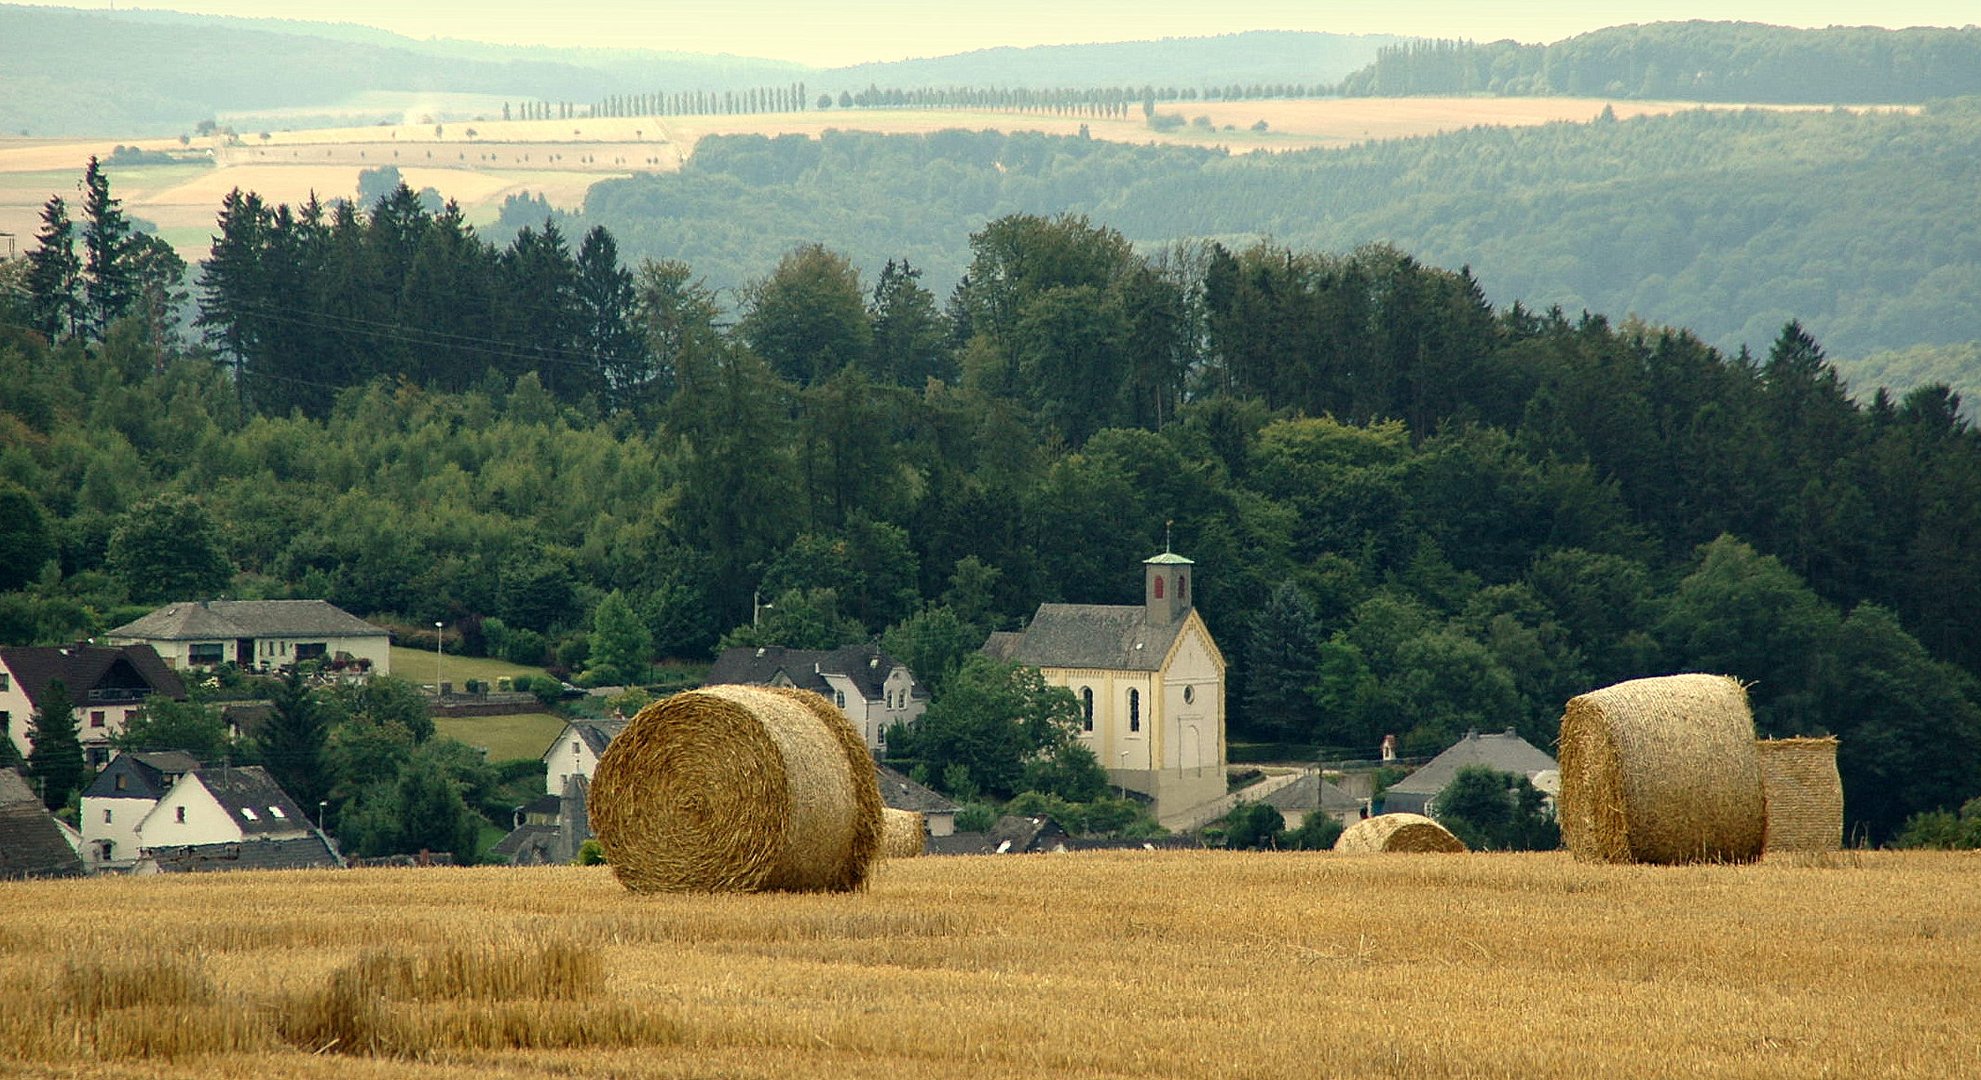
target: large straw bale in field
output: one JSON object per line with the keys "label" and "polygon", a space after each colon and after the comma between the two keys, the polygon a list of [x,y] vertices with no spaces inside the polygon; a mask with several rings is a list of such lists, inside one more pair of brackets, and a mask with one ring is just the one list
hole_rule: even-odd
{"label": "large straw bale in field", "polygon": [[1460,853],[1469,851],[1465,844],[1436,821],[1421,815],[1406,813],[1382,814],[1361,820],[1352,825],[1339,836],[1333,850],[1346,853],[1410,853],[1427,852]]}
{"label": "large straw bale in field", "polygon": [[1765,851],[1770,852],[1834,852],[1841,847],[1843,824],[1843,792],[1837,765],[1838,740],[1834,737],[1812,737],[1757,741],[1765,806]]}
{"label": "large straw bale in field", "polygon": [[900,858],[917,857],[924,854],[926,833],[924,815],[919,812],[890,808],[883,809],[883,855],[888,858]]}
{"label": "large straw bale in field", "polygon": [[1744,687],[1732,677],[1686,674],[1628,681],[1573,698],[1567,704],[1560,728],[1558,817],[1565,845],[1581,860],[1670,864],[1700,861],[1752,861],[1762,854],[1765,814],[1753,723]]}
{"label": "large straw bale in field", "polygon": [[589,791],[590,822],[619,881],[635,892],[726,891],[844,891],[863,887],[881,841],[881,805],[872,760],[857,730],[827,701],[806,691],[743,686],[719,686],[679,694],[642,708],[602,754]]}

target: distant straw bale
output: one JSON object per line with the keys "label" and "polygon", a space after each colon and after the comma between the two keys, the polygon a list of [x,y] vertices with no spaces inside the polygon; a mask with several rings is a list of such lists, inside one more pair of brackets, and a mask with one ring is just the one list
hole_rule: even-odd
{"label": "distant straw bale", "polygon": [[1841,848],[1843,824],[1843,792],[1836,761],[1839,741],[1834,736],[1757,741],[1765,805],[1765,852],[1834,852]]}
{"label": "distant straw bale", "polygon": [[1436,821],[1421,815],[1406,813],[1382,814],[1361,820],[1350,826],[1338,837],[1333,850],[1346,853],[1419,853],[1423,852],[1460,853],[1469,851],[1465,844]]}
{"label": "distant straw bale", "polygon": [[1582,860],[1670,864],[1701,861],[1752,861],[1762,854],[1765,817],[1759,760],[1745,688],[1727,676],[1684,674],[1624,682],[1570,699],[1561,722],[1559,744],[1561,772],[1558,817],[1565,845]]}
{"label": "distant straw bale", "polygon": [[635,892],[726,891],[845,891],[863,887],[881,840],[881,804],[871,758],[858,733],[832,705],[810,692],[742,686],[720,686],[679,694],[641,709],[602,754],[589,790],[590,821],[620,882]]}
{"label": "distant straw bale", "polygon": [[922,856],[925,850],[925,834],[924,815],[919,812],[890,808],[883,809],[883,855],[888,858],[905,858]]}

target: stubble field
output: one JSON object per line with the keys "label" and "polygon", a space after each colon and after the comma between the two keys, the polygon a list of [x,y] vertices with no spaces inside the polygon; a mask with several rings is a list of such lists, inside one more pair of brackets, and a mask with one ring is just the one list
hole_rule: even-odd
{"label": "stubble field", "polygon": [[1360,856],[1202,852],[1120,852],[887,862],[865,894],[633,897],[603,868],[388,870],[0,884],[0,1074],[141,1077],[379,1076],[944,1077],[1956,1076],[1981,1074],[1974,981],[1981,975],[1981,855],[1850,853],[1815,861],[1672,869],[1578,865],[1564,855]]}

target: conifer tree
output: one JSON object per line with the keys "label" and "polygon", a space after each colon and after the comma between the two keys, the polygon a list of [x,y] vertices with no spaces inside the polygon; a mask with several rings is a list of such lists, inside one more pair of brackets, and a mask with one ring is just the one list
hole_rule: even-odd
{"label": "conifer tree", "polygon": [[120,201],[110,196],[108,179],[102,172],[95,157],[91,157],[85,170],[83,219],[83,294],[84,322],[92,336],[101,337],[109,325],[128,311],[136,298],[129,261],[131,225],[120,207]]}
{"label": "conifer tree", "polygon": [[72,335],[80,331],[81,309],[78,292],[81,281],[81,263],[74,250],[74,229],[61,196],[53,196],[45,204],[41,216],[42,224],[37,248],[27,254],[31,320],[34,327],[51,340],[64,334]]}
{"label": "conifer tree", "polygon": [[51,679],[44,687],[39,705],[32,717],[28,733],[32,746],[28,759],[31,775],[40,782],[43,802],[48,809],[55,810],[66,805],[69,795],[81,788],[86,771],[75,718],[74,703],[66,684],[61,679]]}

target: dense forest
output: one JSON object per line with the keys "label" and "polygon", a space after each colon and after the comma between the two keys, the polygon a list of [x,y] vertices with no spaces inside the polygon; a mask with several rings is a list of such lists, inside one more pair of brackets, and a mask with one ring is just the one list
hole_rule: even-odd
{"label": "dense forest", "polygon": [[1689,21],[1610,27],[1547,44],[1527,44],[1506,40],[1483,44],[1464,41],[1414,41],[1385,46],[1374,63],[1344,80],[1339,91],[1347,96],[1386,96],[1472,94],[1601,96],[1659,100],[1828,104],[1911,103],[1981,93],[1981,29],[1840,27],[1801,29],[1753,23]]}
{"label": "dense forest", "polygon": [[[818,647],[877,638],[940,688],[989,630],[1014,626],[1043,601],[1123,602],[1166,535],[1201,567],[1199,605],[1232,665],[1232,722],[1238,735],[1362,753],[1391,731],[1414,753],[1439,748],[1469,728],[1516,728],[1545,746],[1567,696],[1622,678],[1688,669],[1747,679],[1764,733],[1839,733],[1852,828],[1882,840],[1910,816],[1981,793],[1981,442],[1943,386],[1852,403],[1817,340],[1791,322],[1757,355],[1721,353],[1687,332],[1486,300],[1477,280],[1378,245],[1334,255],[1275,244],[1190,243],[1143,255],[1120,233],[1078,216],[1004,215],[971,232],[962,281],[941,298],[898,260],[871,278],[829,246],[796,245],[768,273],[725,299],[680,261],[617,266],[603,232],[573,253],[549,224],[502,248],[402,188],[367,209],[295,210],[236,195],[202,276],[198,345],[101,286],[129,279],[118,246],[63,277],[54,229],[0,290],[0,496],[9,525],[0,554],[0,641],[58,641],[100,631],[168,598],[319,596],[392,626],[447,621],[461,648],[584,672],[597,625],[633,611],[654,654],[705,658],[720,641]],[[463,321],[438,323],[431,282],[459,281]],[[114,202],[92,199],[78,232],[99,238]]]}
{"label": "dense forest", "polygon": [[[960,279],[972,255],[962,238],[999,215],[1072,210],[1121,231],[1147,251],[1187,237],[1218,237],[1238,246],[1264,236],[1300,249],[1345,250],[1370,241],[1390,242],[1443,266],[1473,265],[1494,302],[1629,314],[1690,328],[1723,351],[1764,347],[1786,320],[1798,319],[1842,358],[1916,346],[1953,346],[1981,337],[1981,227],[1971,209],[1981,181],[1981,99],[1910,113],[1699,111],[1626,121],[1473,130],[1331,151],[1233,157],[1202,149],[1126,145],[1045,135],[950,131],[922,137],[829,132],[822,138],[740,136],[704,139],[683,171],[601,183],[566,230],[605,225],[630,256],[686,259],[717,288],[733,288],[768,272],[794,241],[812,238],[848,255],[870,276],[904,254],[939,294]],[[540,224],[541,205],[519,199],[506,224]],[[1933,374],[1968,390],[1976,374],[1934,368]]]}

